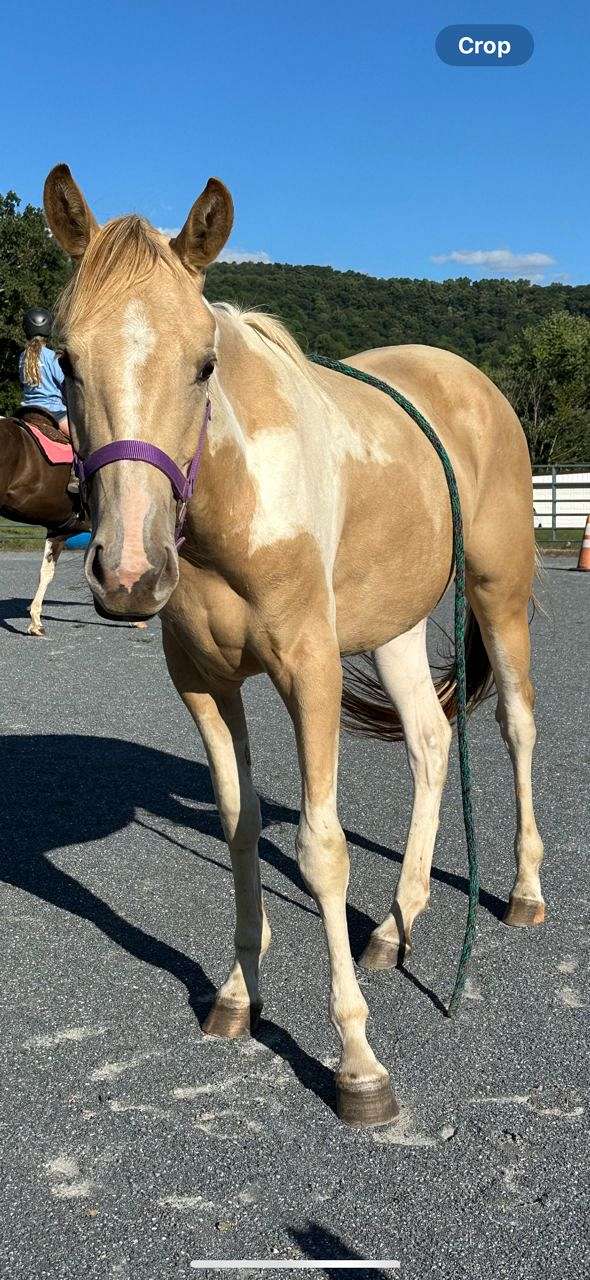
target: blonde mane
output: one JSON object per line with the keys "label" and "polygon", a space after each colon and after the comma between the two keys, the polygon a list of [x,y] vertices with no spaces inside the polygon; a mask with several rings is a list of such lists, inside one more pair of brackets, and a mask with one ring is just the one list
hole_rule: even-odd
{"label": "blonde mane", "polygon": [[[55,311],[54,327],[57,338],[65,341],[69,331],[75,327],[90,328],[128,297],[137,286],[145,282],[158,266],[165,266],[178,280],[185,277],[187,271],[165,236],[138,215],[131,214],[107,222],[90,241],[78,269],[63,291]],[[255,310],[247,310],[231,303],[218,302],[210,304],[213,311],[219,311],[256,332],[262,340],[286,354],[303,370],[309,368],[305,355],[284,324],[274,316]]]}
{"label": "blonde mane", "polygon": [[212,309],[227,314],[239,324],[243,324],[254,330],[264,341],[284,352],[301,368],[307,370],[309,366],[304,353],[283,322],[274,316],[260,311],[242,309],[239,305],[226,302],[218,302],[210,304]]}
{"label": "blonde mane", "polygon": [[116,305],[120,305],[133,289],[147,280],[159,264],[181,279],[187,272],[166,238],[141,217],[131,214],[107,222],[91,240],[78,269],[62,293],[55,314],[54,323],[57,334],[63,337],[75,326],[92,327]]}

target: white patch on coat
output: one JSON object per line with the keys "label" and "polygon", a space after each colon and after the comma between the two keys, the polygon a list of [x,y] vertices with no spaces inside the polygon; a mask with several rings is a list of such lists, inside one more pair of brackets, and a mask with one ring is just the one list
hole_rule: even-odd
{"label": "white patch on coat", "polygon": [[234,443],[243,454],[245,448],[245,438],[244,433],[229,399],[224,390],[221,382],[222,372],[217,372],[210,385],[209,392],[211,403],[211,417],[207,430],[207,445],[212,457],[225,443]]}
{"label": "white patch on coat", "polygon": [[246,440],[246,464],[257,494],[257,503],[251,527],[249,550],[251,554],[280,540],[291,538],[302,532],[310,533],[318,544],[326,574],[330,580],[341,532],[343,516],[342,469],[348,460],[385,465],[392,460],[376,439],[365,438],[329,399],[303,381],[299,370],[287,380],[284,365],[278,372],[281,394],[292,407],[298,426],[283,427],[272,424]]}
{"label": "white patch on coat", "polygon": [[316,381],[297,366],[288,355],[263,340],[246,325],[240,325],[240,339],[268,359],[277,380],[277,394],[289,408],[289,422],[269,421],[268,425],[248,436],[223,388],[223,359],[211,389],[213,414],[207,441],[212,455],[225,443],[233,443],[244,456],[245,464],[254,486],[257,501],[250,532],[249,551],[251,555],[282,540],[290,540],[302,533],[309,533],[318,544],[327,580],[330,584],[341,532],[343,516],[342,467],[349,458],[360,463],[386,466],[394,460],[377,432],[369,422],[361,432]]}
{"label": "white patch on coat", "polygon": [[258,432],[247,442],[246,459],[248,471],[254,483],[257,497],[256,507],[251,524],[249,547],[250,554],[277,541],[294,538],[302,531],[311,530],[313,515],[306,483],[300,443],[297,433],[291,429],[270,428]]}
{"label": "white patch on coat", "polygon": [[139,425],[140,409],[140,372],[156,344],[156,335],[151,327],[143,304],[138,299],[132,299],[126,306],[122,324],[123,352],[122,391],[122,414],[126,436],[133,437]]}

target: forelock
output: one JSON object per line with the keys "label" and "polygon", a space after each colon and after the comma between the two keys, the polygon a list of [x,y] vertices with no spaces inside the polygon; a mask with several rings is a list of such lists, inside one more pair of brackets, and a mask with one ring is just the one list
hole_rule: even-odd
{"label": "forelock", "polygon": [[115,308],[119,307],[160,268],[169,271],[178,281],[186,277],[186,270],[164,235],[139,216],[131,214],[106,223],[91,240],[78,269],[62,294],[55,312],[54,327],[58,338],[65,340],[72,329],[92,328]]}

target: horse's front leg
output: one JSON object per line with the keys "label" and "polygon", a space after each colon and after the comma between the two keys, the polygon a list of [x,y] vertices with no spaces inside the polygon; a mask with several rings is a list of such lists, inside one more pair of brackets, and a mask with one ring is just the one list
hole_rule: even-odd
{"label": "horse's front leg", "polygon": [[313,633],[301,638],[273,676],[294,721],[302,779],[302,802],[296,849],[302,874],[317,903],[325,927],[331,970],[330,1017],[342,1044],[341,1057],[336,1076],[338,1115],[353,1125],[378,1124],[392,1119],[398,1111],[390,1086],[388,1073],[376,1058],[366,1039],[367,1006],[357,983],[351,952],[346,919],[346,897],[349,875],[349,857],[336,806],[336,787],[342,678],[340,657],[335,639],[327,628],[323,638],[316,627]]}
{"label": "horse's front leg", "polygon": [[53,578],[57,561],[65,545],[65,539],[61,537],[54,537],[48,536],[45,543],[38,587],[29,609],[31,619],[28,629],[28,634],[36,636],[43,636],[45,632],[41,616],[43,602],[46,591]]}
{"label": "horse's front leg", "polygon": [[270,944],[271,934],[262,899],[258,851],[258,843],[261,827],[259,802],[252,783],[248,737],[240,690],[230,690],[225,694],[204,692],[195,678],[194,667],[164,628],[164,647],[169,670],[175,685],[199,729],[207,755],[219,813],[230,852],[234,880],[236,909],[235,956],[228,978],[219,990],[203,1029],[206,1034],[232,1038],[249,1034],[258,1022],[262,1005],[259,989],[259,968],[261,959]]}

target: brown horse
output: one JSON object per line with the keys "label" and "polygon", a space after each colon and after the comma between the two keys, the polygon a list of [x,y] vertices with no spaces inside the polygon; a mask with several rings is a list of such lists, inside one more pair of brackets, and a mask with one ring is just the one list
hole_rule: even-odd
{"label": "brown horse", "polygon": [[[236,894],[235,960],[203,1029],[223,1037],[247,1034],[260,1011],[259,963],[271,940],[261,896],[257,845],[260,828],[240,686],[252,673],[267,672],[283,699],[294,725],[303,784],[297,847],[302,873],[318,904],[326,932],[331,968],[330,1016],[343,1045],[337,1077],[339,1113],[353,1123],[384,1122],[396,1113],[387,1072],[366,1041],[367,1006],[356,981],[346,925],[347,849],[337,812],[336,789],[343,654],[370,651],[389,702],[387,711],[357,690],[348,712],[391,737],[402,726],[414,781],[414,803],[404,862],[392,909],[373,935],[364,959],[372,967],[391,966],[428,900],[430,871],[451,733],[449,687],[433,685],[426,654],[425,621],[450,584],[453,560],[451,517],[444,473],[433,449],[403,410],[378,390],[309,363],[282,326],[267,317],[205,302],[203,273],[228,238],[233,204],[224,184],[211,178],[178,236],[170,242],[139,216],[119,218],[100,229],[66,166],[54,168],[45,185],[45,209],[51,231],[79,266],[61,301],[58,319],[65,342],[71,429],[83,458],[114,442],[118,459],[91,479],[92,540],[86,560],[87,577],[99,608],[116,617],[162,613],[164,648],[171,677],[203,736],[232,862]],[[512,925],[541,923],[545,913],[539,878],[542,847],[533,812],[530,765],[535,738],[527,614],[535,568],[530,467],[524,434],[512,409],[495,386],[472,365],[440,349],[412,346],[367,352],[351,362],[398,387],[434,425],[450,455],[459,486],[464,523],[470,637],[468,674],[473,702],[495,677],[500,727],[513,761],[517,805],[516,876],[505,920]],[[145,448],[156,446],[186,469],[195,451],[208,395],[213,412],[180,557],[174,545],[175,504],[168,477],[146,460]],[[120,441],[146,441],[143,460],[121,460]]]}
{"label": "brown horse", "polygon": [[[0,418],[0,515],[21,523],[47,527],[47,534],[37,591],[29,609],[31,620],[27,631],[30,635],[43,636],[45,632],[41,617],[42,603],[67,537],[91,527],[77,517],[72,497],[66,492],[71,469],[69,462],[52,464],[45,457],[34,436],[30,434],[20,418]],[[64,438],[58,427],[52,426],[51,417],[40,410],[29,408],[23,416],[43,433],[56,440]]]}

